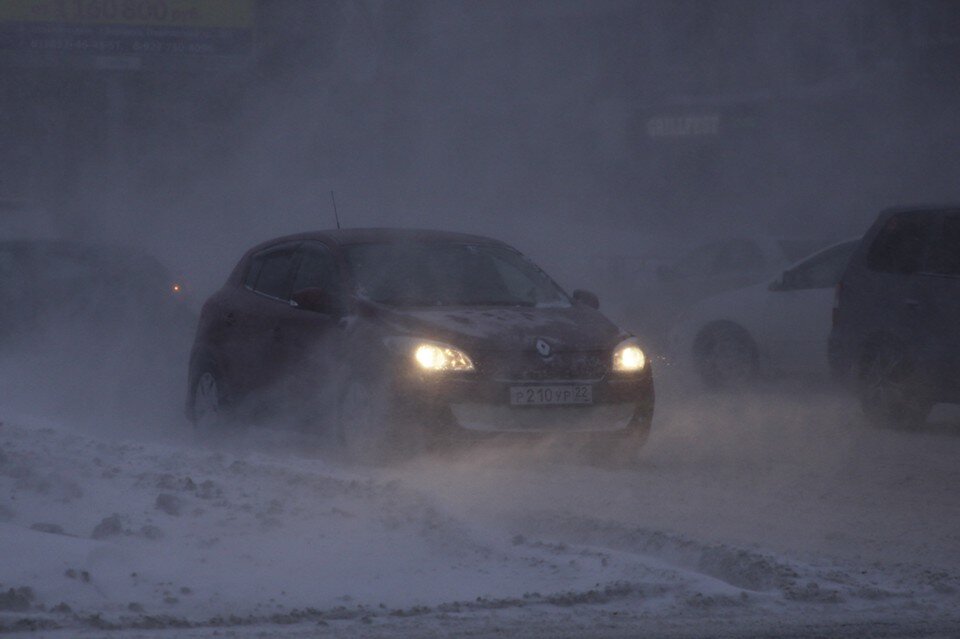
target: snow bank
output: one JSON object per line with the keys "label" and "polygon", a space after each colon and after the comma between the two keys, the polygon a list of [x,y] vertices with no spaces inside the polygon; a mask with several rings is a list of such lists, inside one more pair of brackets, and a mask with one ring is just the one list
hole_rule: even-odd
{"label": "snow bank", "polygon": [[409,469],[391,471],[351,468],[309,453],[291,454],[282,447],[212,447],[191,442],[157,443],[96,438],[28,422],[0,425],[0,629],[63,628],[137,629],[337,623],[384,624],[412,618],[439,625],[452,616],[475,620],[486,614],[519,622],[562,613],[581,619],[596,615],[622,619],[726,617],[795,619],[841,611],[859,618],[943,614],[956,606],[958,581],[949,574],[918,576],[843,565],[810,565],[756,550],[700,541],[680,535],[550,509],[492,522],[481,508],[451,508],[428,488],[432,476]]}

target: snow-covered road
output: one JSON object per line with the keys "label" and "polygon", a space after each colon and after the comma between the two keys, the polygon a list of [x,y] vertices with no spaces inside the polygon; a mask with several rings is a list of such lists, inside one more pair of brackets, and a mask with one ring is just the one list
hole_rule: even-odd
{"label": "snow-covered road", "polygon": [[796,392],[782,384],[744,397],[703,396],[665,389],[650,445],[636,465],[624,469],[595,468],[554,452],[487,448],[380,469],[349,466],[318,449],[313,437],[255,428],[218,443],[196,441],[179,418],[113,420],[109,425],[44,416],[20,406],[0,418],[0,630],[39,630],[50,636],[436,636],[790,636],[956,636],[960,631],[960,432],[949,412],[923,433],[886,432],[861,423],[855,405],[842,395],[823,391]]}

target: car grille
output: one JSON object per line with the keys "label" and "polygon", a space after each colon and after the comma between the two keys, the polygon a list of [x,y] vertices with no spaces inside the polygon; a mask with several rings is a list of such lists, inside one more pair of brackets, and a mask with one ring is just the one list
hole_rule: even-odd
{"label": "car grille", "polygon": [[490,352],[478,354],[473,359],[480,375],[494,379],[516,381],[559,380],[565,379],[576,380],[594,380],[603,378],[609,371],[604,351],[589,351],[587,352],[558,352],[545,359],[535,352],[515,353]]}

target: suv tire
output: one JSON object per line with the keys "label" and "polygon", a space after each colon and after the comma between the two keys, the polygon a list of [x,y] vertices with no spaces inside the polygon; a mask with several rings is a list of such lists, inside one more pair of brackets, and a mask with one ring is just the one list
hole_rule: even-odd
{"label": "suv tire", "polygon": [[931,403],[925,396],[924,389],[918,377],[915,364],[904,347],[893,342],[885,341],[866,347],[861,357],[857,377],[859,399],[864,413],[877,425],[900,428],[917,428],[924,423],[932,407]]}

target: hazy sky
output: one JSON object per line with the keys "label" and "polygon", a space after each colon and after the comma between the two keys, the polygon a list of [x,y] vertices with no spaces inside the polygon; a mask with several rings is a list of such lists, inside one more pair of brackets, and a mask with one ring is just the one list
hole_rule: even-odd
{"label": "hazy sky", "polygon": [[636,2],[261,2],[254,26],[256,46],[248,57],[161,56],[142,60],[141,70],[103,69],[82,52],[56,64],[27,69],[10,63],[0,83],[0,154],[6,174],[0,196],[19,198],[47,210],[63,232],[145,244],[193,270],[213,268],[218,279],[248,244],[285,232],[332,226],[330,191],[335,190],[345,225],[429,226],[485,232],[522,245],[550,241],[561,251],[601,250],[611,242],[649,252],[667,236],[684,239],[743,234],[850,236],[863,228],[883,205],[955,199],[958,83],[953,64],[960,49],[960,10],[953,3],[696,1]]}

